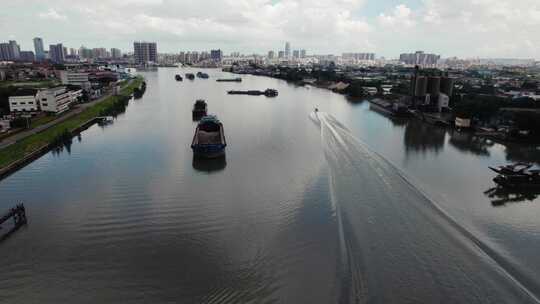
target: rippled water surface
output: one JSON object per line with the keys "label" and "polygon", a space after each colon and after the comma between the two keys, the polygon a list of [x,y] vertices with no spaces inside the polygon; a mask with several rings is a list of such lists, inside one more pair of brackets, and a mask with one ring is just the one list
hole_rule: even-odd
{"label": "rippled water surface", "polygon": [[[347,101],[343,96],[315,88],[293,86],[282,81],[263,77],[243,76],[243,83],[216,83],[215,79],[232,75],[209,69],[210,80],[174,82],[174,74],[189,71],[169,68],[143,73],[149,86],[143,98],[131,101],[126,111],[107,127],[93,126],[62,151],[47,154],[0,183],[0,210],[5,210],[17,202],[25,202],[30,223],[0,244],[0,303],[434,303],[535,303],[540,292],[540,201],[535,193],[514,194],[495,189],[487,166],[520,160],[540,161],[539,148],[505,147],[461,133],[454,133],[412,121],[394,121],[372,110],[368,103]],[[193,159],[190,146],[195,126],[190,111],[197,98],[207,99],[210,113],[218,115],[224,125],[228,145],[225,158],[209,161]],[[261,89],[278,88],[278,98],[226,95],[228,89]],[[322,111],[314,116],[314,106]]]}

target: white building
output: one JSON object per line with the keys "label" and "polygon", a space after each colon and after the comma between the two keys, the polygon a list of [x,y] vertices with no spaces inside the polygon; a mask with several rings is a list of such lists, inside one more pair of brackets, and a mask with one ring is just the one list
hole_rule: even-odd
{"label": "white building", "polygon": [[68,91],[65,87],[58,87],[39,91],[37,95],[37,98],[40,104],[40,107],[42,111],[58,114],[62,113],[68,110],[70,105],[73,101],[72,93]]}
{"label": "white building", "polygon": [[35,112],[39,111],[39,107],[38,103],[36,99],[36,90],[19,90],[13,95],[9,97],[9,102],[10,112],[14,113],[23,112]]}
{"label": "white building", "polygon": [[66,71],[61,71],[60,76],[63,85],[74,85],[83,86],[84,84],[89,82],[89,73],[80,72]]}

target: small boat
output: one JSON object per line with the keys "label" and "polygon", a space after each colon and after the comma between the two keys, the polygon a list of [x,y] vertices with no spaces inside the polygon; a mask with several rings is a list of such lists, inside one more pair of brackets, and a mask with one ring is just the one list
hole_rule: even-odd
{"label": "small boat", "polygon": [[194,80],[195,79],[195,75],[192,73],[186,73],[185,76],[187,78],[190,80]]}
{"label": "small boat", "polygon": [[517,175],[521,174],[532,167],[534,165],[527,163],[519,162],[517,163],[508,165],[500,166],[496,168],[492,167],[488,167],[490,169],[496,173],[506,175]]}
{"label": "small boat", "polygon": [[540,170],[528,170],[521,174],[503,175],[499,175],[492,180],[499,185],[508,188],[513,189],[532,190],[536,190],[540,189]]}
{"label": "small boat", "polygon": [[181,75],[177,74],[175,76],[176,81],[183,81],[183,79]]}
{"label": "small boat", "polygon": [[225,152],[226,142],[222,123],[218,120],[216,116],[206,116],[201,119],[196,129],[191,146],[195,157],[210,158],[216,158],[222,156]]}
{"label": "small boat", "polygon": [[207,112],[207,103],[204,101],[206,100],[198,99],[200,100],[196,100],[195,104],[194,104],[192,112],[192,116],[194,120],[197,120],[204,116],[206,116]]}
{"label": "small boat", "polygon": [[209,75],[205,73],[201,72],[197,72],[196,76],[199,78],[206,79],[210,78],[209,77]]}
{"label": "small boat", "polygon": [[218,79],[215,81],[220,82],[242,82],[242,78],[241,78],[237,77],[239,78],[223,79]]}

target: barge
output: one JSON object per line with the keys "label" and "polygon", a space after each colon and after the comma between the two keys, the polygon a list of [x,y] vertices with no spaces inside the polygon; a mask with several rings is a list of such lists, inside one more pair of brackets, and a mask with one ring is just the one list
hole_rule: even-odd
{"label": "barge", "polygon": [[206,116],[201,119],[196,129],[191,146],[195,157],[208,158],[217,158],[225,154],[225,147],[227,146],[224,133],[223,125],[216,116]]}
{"label": "barge", "polygon": [[220,82],[242,82],[242,78],[241,78],[237,77],[239,78],[223,79],[218,79],[215,81]]}
{"label": "barge", "polygon": [[198,101],[197,99],[193,107],[192,114],[193,120],[198,120],[203,117],[207,115],[207,103],[204,101],[206,100],[199,99]]}
{"label": "barge", "polygon": [[235,95],[246,95],[257,96],[264,95],[267,97],[274,97],[278,95],[278,91],[274,89],[266,89],[265,91],[253,90],[244,91],[240,91],[232,90],[227,92],[228,94]]}
{"label": "barge", "polygon": [[209,77],[209,75],[205,73],[201,72],[197,72],[196,76],[199,78],[206,79],[210,78]]}

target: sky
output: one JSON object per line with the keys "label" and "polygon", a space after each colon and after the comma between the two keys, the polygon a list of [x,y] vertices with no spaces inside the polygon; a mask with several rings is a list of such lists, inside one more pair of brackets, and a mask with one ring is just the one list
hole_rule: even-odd
{"label": "sky", "polygon": [[82,45],[89,47],[115,47],[132,52],[134,40],[154,41],[158,43],[158,52],[173,53],[181,51],[220,48],[226,53],[233,52],[265,54],[269,50],[283,50],[286,41],[290,41],[292,49],[306,49],[309,54],[340,54],[344,52],[372,52],[387,58],[396,58],[401,53],[419,50],[439,54],[446,58],[456,56],[462,58],[540,58],[540,0],[288,0],[62,0],[0,0],[0,40],[17,40],[23,50],[33,50],[32,38],[41,36],[46,44],[61,43],[68,47],[78,48]]}

